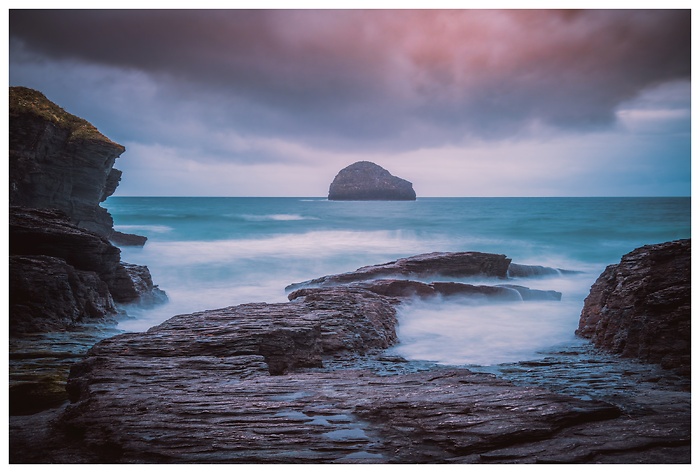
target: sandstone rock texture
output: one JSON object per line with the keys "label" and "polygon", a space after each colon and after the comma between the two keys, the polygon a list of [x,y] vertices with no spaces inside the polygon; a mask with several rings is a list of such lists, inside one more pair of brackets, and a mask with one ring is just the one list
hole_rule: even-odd
{"label": "sandstone rock texture", "polygon": [[359,161],[341,170],[336,176],[330,186],[328,200],[416,200],[416,195],[411,182],[392,175],[389,171],[376,164],[366,161]]}
{"label": "sandstone rock texture", "polygon": [[633,357],[646,362],[657,363],[686,375],[690,377],[691,350],[691,241],[687,239],[641,247],[623,256],[619,264],[608,266],[591,288],[590,294],[585,300],[577,331],[578,335],[591,339],[595,345],[626,357]]}
{"label": "sandstone rock texture", "polygon": [[[125,151],[124,147],[108,139],[86,120],[68,113],[37,91],[24,87],[10,87],[9,94],[9,185],[11,205],[35,208],[62,210],[77,225],[111,239],[114,230],[112,216],[99,204],[116,191],[122,172],[113,168],[116,159]],[[130,244],[143,244],[145,237],[141,237]],[[128,243],[128,239],[120,240]]]}

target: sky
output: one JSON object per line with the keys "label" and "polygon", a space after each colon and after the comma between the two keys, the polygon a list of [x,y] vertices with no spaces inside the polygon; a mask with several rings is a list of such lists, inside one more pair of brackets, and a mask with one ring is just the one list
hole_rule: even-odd
{"label": "sky", "polygon": [[9,13],[9,85],[36,88],[62,108],[91,122],[106,136],[127,148],[114,166],[124,172],[116,196],[326,196],[331,181],[341,169],[359,160],[370,160],[412,183],[418,196],[689,196],[691,192],[691,34],[689,10],[462,10],[216,9],[22,10],[10,8]]}

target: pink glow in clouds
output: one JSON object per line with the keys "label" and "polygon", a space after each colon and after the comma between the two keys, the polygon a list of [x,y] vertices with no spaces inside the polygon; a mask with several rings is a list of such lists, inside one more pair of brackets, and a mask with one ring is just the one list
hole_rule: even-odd
{"label": "pink glow in clouds", "polygon": [[[10,83],[39,89],[70,112],[87,118],[106,134],[139,155],[120,161],[132,169],[131,184],[125,180],[119,190],[130,194],[177,193],[188,186],[194,194],[230,195],[227,178],[238,196],[282,191],[286,195],[324,195],[335,172],[357,160],[370,160],[413,179],[430,176],[431,182],[413,182],[428,195],[493,195],[496,183],[516,195],[573,195],[688,194],[690,185],[690,10],[40,10],[10,10]],[[179,162],[179,168],[196,170],[186,175],[157,177],[161,161]],[[528,185],[513,160],[547,171]],[[505,178],[489,185],[470,172],[479,169]],[[446,190],[442,184],[452,180],[470,184]],[[267,178],[269,186],[245,184]],[[294,182],[285,179],[291,172],[297,176]]]}

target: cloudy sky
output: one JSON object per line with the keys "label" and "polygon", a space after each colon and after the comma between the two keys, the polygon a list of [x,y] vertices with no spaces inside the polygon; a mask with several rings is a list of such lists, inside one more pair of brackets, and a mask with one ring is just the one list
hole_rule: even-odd
{"label": "cloudy sky", "polygon": [[355,161],[370,160],[413,183],[418,196],[553,196],[690,195],[691,129],[690,97],[691,41],[689,10],[391,10],[9,10],[9,84],[34,88],[71,113],[81,116],[127,149],[115,166],[124,172],[117,195],[324,196],[336,172]]}

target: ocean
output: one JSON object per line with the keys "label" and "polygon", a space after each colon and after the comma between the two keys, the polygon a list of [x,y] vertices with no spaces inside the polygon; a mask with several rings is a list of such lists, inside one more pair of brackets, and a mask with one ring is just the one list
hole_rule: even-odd
{"label": "ocean", "polygon": [[[561,291],[562,301],[491,303],[440,301],[406,303],[399,308],[398,345],[390,350],[406,359],[451,365],[488,366],[542,358],[555,347],[581,344],[574,335],[583,303],[594,281],[607,265],[617,263],[621,257],[639,246],[691,237],[691,198],[419,198],[415,201],[390,202],[332,201],[322,198],[111,197],[103,204],[113,216],[116,230],[148,236],[145,247],[122,247],[122,261],[149,266],[154,282],[168,294],[169,302],[155,308],[127,307],[128,319],[120,322],[118,328],[125,331],[143,331],[175,315],[251,302],[287,302],[286,285],[423,253],[473,251],[504,254],[516,263],[547,266],[576,271],[576,274],[514,281],[531,288]],[[500,281],[471,280],[465,282],[492,284]]]}

